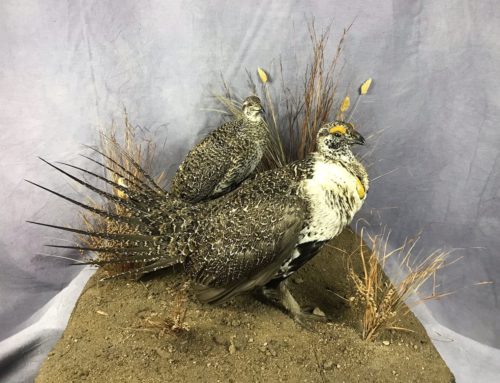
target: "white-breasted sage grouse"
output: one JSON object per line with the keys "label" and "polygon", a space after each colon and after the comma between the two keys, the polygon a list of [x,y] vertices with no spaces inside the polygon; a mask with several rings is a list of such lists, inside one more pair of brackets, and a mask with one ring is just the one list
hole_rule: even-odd
{"label": "white-breasted sage grouse", "polygon": [[267,146],[268,129],[263,117],[263,110],[260,99],[254,95],[245,99],[242,105],[242,115],[238,118],[224,124],[213,131],[189,152],[177,171],[172,182],[171,195],[191,203],[195,203],[204,200],[217,197],[232,190],[252,173],[261,160]]}
{"label": "white-breasted sage grouse", "polygon": [[[110,245],[97,248],[54,246],[114,254],[115,258],[112,262],[138,264],[137,268],[124,274],[145,273],[182,263],[188,276],[195,281],[197,296],[201,302],[218,303],[244,292],[257,290],[284,307],[297,319],[305,315],[287,289],[284,280],[315,255],[324,243],[338,235],[351,221],[364,202],[368,188],[368,177],[364,168],[349,149],[352,144],[364,144],[363,138],[350,124],[338,121],[323,125],[317,136],[317,150],[304,159],[279,168],[260,173],[245,182],[236,190],[219,198],[194,205],[179,201],[174,210],[165,203],[165,198],[150,185],[150,180],[133,193],[124,188],[118,189],[129,195],[126,199],[118,199],[104,192],[98,193],[118,202],[132,214],[128,217],[91,207],[92,211],[129,227],[130,235],[104,232],[93,232],[39,223],[43,225],[85,235],[108,239]],[[55,168],[95,191],[94,187],[51,164]],[[109,262],[97,259],[90,264],[102,265]],[[79,206],[87,207],[78,201]]]}

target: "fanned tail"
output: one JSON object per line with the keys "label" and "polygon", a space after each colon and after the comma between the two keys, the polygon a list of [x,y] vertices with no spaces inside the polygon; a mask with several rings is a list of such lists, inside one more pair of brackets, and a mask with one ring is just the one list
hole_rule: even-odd
{"label": "fanned tail", "polygon": [[[87,159],[105,169],[106,176],[84,168],[59,161],[59,165],[76,170],[106,184],[115,190],[115,193],[104,190],[44,159],[40,158],[46,164],[82,186],[104,198],[108,202],[101,206],[81,202],[32,181],[27,182],[51,193],[87,211],[96,217],[96,223],[88,223],[89,230],[80,229],[40,222],[28,221],[30,223],[76,234],[82,238],[80,246],[54,245],[45,245],[52,248],[96,253],[96,257],[80,264],[88,264],[100,266],[113,264],[126,266],[128,270],[117,273],[104,279],[130,275],[140,275],[182,263],[183,259],[176,254],[170,255],[167,247],[172,243],[176,230],[175,217],[170,217],[176,207],[183,206],[181,202],[172,199],[146,172],[130,155],[120,149],[119,154],[126,159],[133,172],[122,165],[123,159],[116,160],[98,149],[88,147],[105,158],[104,163],[83,155]],[[120,179],[125,181],[120,183]]]}

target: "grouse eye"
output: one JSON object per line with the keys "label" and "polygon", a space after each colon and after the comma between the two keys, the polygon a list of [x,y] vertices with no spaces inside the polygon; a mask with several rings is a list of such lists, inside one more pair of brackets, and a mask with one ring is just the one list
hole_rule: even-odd
{"label": "grouse eye", "polygon": [[336,138],[337,136],[338,138],[342,136],[341,133],[337,132],[334,134]]}

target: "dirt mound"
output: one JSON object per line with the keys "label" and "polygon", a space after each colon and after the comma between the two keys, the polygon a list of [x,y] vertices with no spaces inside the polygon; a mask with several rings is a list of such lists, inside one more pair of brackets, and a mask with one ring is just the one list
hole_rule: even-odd
{"label": "dirt mound", "polygon": [[153,324],[170,317],[178,291],[183,285],[182,276],[174,273],[153,276],[139,282],[123,280],[99,283],[100,271],[91,279],[79,300],[64,334],[42,367],[36,382],[196,382],[409,382],[453,382],[453,376],[438,354],[418,320],[411,313],[400,320],[399,326],[411,331],[384,331],[375,342],[367,342],[360,339],[359,317],[341,297],[352,296],[352,287],[346,277],[345,256],[333,248],[340,248],[348,252],[354,251],[358,244],[358,237],[348,229],[342,234],[289,280],[290,287],[301,303],[321,308],[332,320],[328,323],[314,323],[312,329],[303,329],[281,311],[258,301],[251,295],[241,296],[222,306],[200,305],[193,296],[188,300],[186,321],[191,330],[176,334],[170,331],[162,331]]}

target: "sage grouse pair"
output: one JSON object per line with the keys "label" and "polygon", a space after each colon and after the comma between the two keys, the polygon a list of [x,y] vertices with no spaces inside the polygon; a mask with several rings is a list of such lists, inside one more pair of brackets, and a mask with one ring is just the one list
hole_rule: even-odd
{"label": "sage grouse pair", "polygon": [[[126,194],[127,198],[120,198],[96,188],[54,165],[50,165],[95,192],[121,205],[129,214],[125,216],[116,211],[91,207],[54,192],[53,193],[120,224],[129,229],[130,235],[105,232],[92,232],[41,223],[38,224],[106,240],[107,245],[98,248],[62,246],[53,247],[74,248],[116,255],[112,262],[138,265],[135,269],[124,274],[142,274],[182,263],[188,276],[196,282],[196,293],[201,302],[220,303],[238,294],[256,290],[289,311],[296,320],[310,316],[303,312],[286,287],[285,280],[318,252],[322,244],[338,235],[362,206],[368,187],[367,173],[351,152],[350,145],[364,143],[364,139],[350,124],[339,121],[323,125],[317,135],[317,150],[306,158],[279,168],[260,173],[241,184],[239,188],[218,198],[195,204],[172,199],[148,177],[140,178],[130,175],[126,178],[137,187],[133,188],[123,187],[110,180],[105,181]],[[225,189],[226,183],[219,182],[212,192],[204,195],[213,195]],[[89,263],[100,265],[108,263],[98,259]],[[87,174],[103,178],[84,169]],[[123,173],[116,172],[115,176],[124,177]],[[202,166],[204,161],[192,163]]]}

